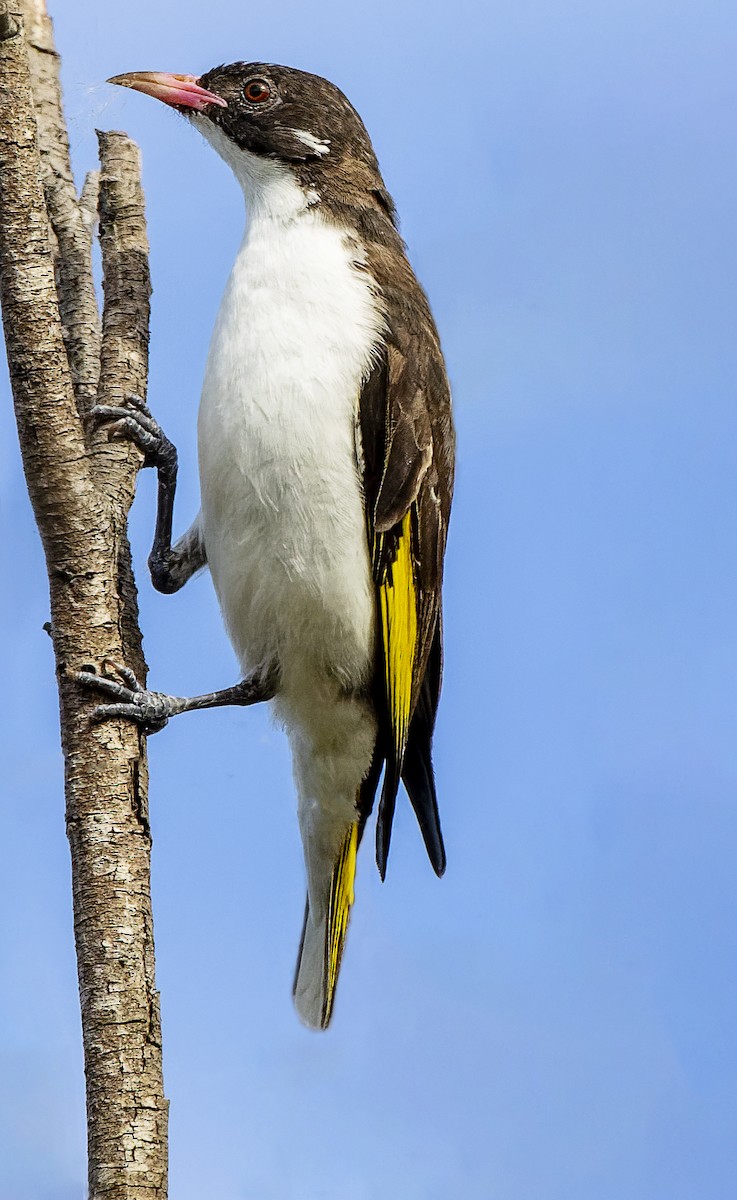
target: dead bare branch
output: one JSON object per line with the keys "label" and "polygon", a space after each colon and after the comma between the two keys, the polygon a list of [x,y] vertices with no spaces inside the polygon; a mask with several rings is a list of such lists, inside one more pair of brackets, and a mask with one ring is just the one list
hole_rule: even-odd
{"label": "dead bare branch", "polygon": [[[0,298],[23,464],[47,562],[59,691],[87,1089],[90,1198],[101,1200],[165,1200],[167,1189],[167,1104],[163,1092],[159,1006],[155,987],[145,740],[130,721],[89,722],[91,702],[74,681],[74,672],[113,657],[144,677],[145,672],[126,529],[141,453],[93,433],[89,446],[78,407],[87,408],[100,367],[89,289],[87,230],[71,179],[50,25],[41,0],[26,0],[26,10],[36,51],[53,60],[53,71],[29,66],[25,37],[0,17],[0,111]],[[122,134],[102,138],[101,224],[106,278],[101,384],[105,397],[146,392],[149,289],[146,238],[136,150]],[[57,234],[56,251],[47,206],[53,211]],[[38,127],[33,98],[38,88]]]}

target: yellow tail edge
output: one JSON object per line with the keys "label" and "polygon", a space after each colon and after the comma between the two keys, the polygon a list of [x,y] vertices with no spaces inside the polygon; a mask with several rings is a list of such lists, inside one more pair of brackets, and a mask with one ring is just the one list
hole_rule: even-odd
{"label": "yellow tail edge", "polygon": [[354,889],[358,840],[358,822],[354,822],[348,829],[337,858],[331,878],[325,936],[325,986],[321,1028],[326,1028],[331,1018],[336,984],[340,969],[351,910],[354,900]]}

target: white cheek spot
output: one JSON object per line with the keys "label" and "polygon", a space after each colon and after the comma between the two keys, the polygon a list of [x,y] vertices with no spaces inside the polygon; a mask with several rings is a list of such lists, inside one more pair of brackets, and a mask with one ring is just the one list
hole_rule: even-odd
{"label": "white cheek spot", "polygon": [[293,136],[301,142],[311,151],[322,157],[330,154],[330,140],[318,138],[310,132],[305,130],[294,129],[291,131]]}

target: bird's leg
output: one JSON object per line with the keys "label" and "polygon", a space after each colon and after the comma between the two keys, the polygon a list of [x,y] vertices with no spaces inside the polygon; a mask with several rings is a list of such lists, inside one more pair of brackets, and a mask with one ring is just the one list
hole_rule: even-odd
{"label": "bird's leg", "polygon": [[145,455],[144,466],[156,468],[158,475],[158,496],[156,521],[153,545],[149,559],[149,569],[153,585],[158,591],[171,594],[179,590],[195,572],[206,564],[205,548],[197,523],[173,546],[171,542],[174,500],[178,467],[177,451],[153,417],[144,401],[135,395],[127,395],[127,406],[96,405],[91,411],[91,417],[100,422],[110,422],[108,433],[109,440],[129,439],[135,443]]}
{"label": "bird's leg", "polygon": [[85,671],[75,673],[74,678],[80,685],[100,691],[114,702],[98,706],[92,713],[92,720],[98,722],[117,717],[130,718],[142,726],[147,733],[157,732],[165,726],[169,718],[183,712],[228,705],[247,706],[272,699],[276,692],[276,672],[256,673],[232,687],[190,698],[175,697],[143,688],[132,671],[107,659],[103,664],[103,674]]}

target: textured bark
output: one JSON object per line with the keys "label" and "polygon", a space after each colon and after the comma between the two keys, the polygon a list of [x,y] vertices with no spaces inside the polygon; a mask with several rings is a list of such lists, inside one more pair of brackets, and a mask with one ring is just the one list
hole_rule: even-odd
{"label": "textured bark", "polygon": [[71,166],[68,135],[63,113],[60,84],[60,61],[54,44],[52,23],[46,11],[45,0],[23,0],[29,63],[46,201],[54,236],[52,240],[63,334],[79,409],[86,413],[94,402],[99,373],[100,325],[91,267],[92,235],[79,204]]}
{"label": "textured bark", "polygon": [[40,0],[26,0],[25,16],[33,46],[28,54],[23,33],[0,15],[0,291],[7,352],[25,474],[46,556],[59,692],[87,1090],[90,1198],[97,1200],[165,1200],[167,1192],[167,1104],[163,1092],[159,1006],[155,987],[145,740],[132,722],[116,720],[93,726],[88,716],[95,703],[72,679],[72,673],[111,658],[127,665],[143,680],[145,672],[126,529],[141,453],[129,444],[108,443],[103,433],[86,436],[82,419],[100,379],[101,400],[108,403],[130,392],[146,394],[149,285],[146,236],[136,148],[122,133],[101,135],[100,222],[105,287],[102,346],[90,266],[90,182],[84,206],[79,204],[71,175],[50,25]]}

